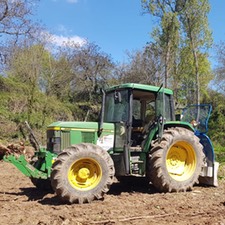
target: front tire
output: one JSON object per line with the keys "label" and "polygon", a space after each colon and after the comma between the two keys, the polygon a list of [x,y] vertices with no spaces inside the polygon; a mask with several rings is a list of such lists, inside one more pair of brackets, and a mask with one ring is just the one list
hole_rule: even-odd
{"label": "front tire", "polygon": [[94,200],[103,198],[103,196],[109,189],[113,181],[115,171],[113,161],[109,154],[97,145],[84,143],[82,144],[74,145],[66,149],[61,153],[58,156],[52,167],[51,182],[53,189],[60,198],[64,201],[70,203],[77,203],[81,204],[90,202]]}
{"label": "front tire", "polygon": [[158,141],[154,141],[150,154],[148,164],[148,174],[149,178],[152,183],[159,191],[164,192],[177,192],[182,191],[191,190],[194,184],[198,183],[198,179],[203,165],[203,160],[204,156],[203,151],[203,147],[200,143],[198,138],[194,134],[192,131],[182,128],[177,127],[166,130],[165,131],[159,144]]}

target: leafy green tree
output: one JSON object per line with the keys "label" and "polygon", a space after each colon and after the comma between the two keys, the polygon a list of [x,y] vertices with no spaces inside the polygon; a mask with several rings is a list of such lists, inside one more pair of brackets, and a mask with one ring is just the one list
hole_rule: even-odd
{"label": "leafy green tree", "polygon": [[[178,102],[182,105],[194,104],[197,102],[193,101],[195,98],[195,85],[196,81],[195,76],[192,75],[195,74],[195,70],[193,66],[193,55],[190,51],[187,45],[180,50],[180,60],[177,66],[176,76],[174,76],[174,78],[177,82],[173,85],[175,94],[175,98],[177,102]],[[213,74],[212,72],[210,63],[208,59],[208,55],[203,53],[202,53],[200,54],[199,55],[199,75],[200,91],[203,95],[206,91],[207,93],[208,88],[207,88],[209,83],[213,78]]]}
{"label": "leafy green tree", "polygon": [[200,59],[201,55],[205,52],[207,53],[208,48],[211,47],[212,41],[212,37],[208,22],[208,15],[210,10],[210,6],[208,0],[187,0],[184,8],[181,12],[180,21],[181,21],[185,36],[184,41],[185,45],[188,46],[193,55],[192,60],[193,58],[193,62],[195,81],[195,101],[198,105],[200,102],[200,63]]}
{"label": "leafy green tree", "polygon": [[179,43],[179,35],[180,24],[177,16],[180,9],[177,5],[182,1],[160,0],[142,0],[142,6],[144,11],[154,16],[159,18],[159,26],[155,27],[152,33],[152,37],[157,44],[161,51],[162,59],[162,63],[164,67],[164,84],[166,88],[169,85],[171,76],[171,72],[175,70],[173,69]]}
{"label": "leafy green tree", "polygon": [[[208,96],[205,96],[205,100],[209,103],[211,99],[211,103],[213,108],[212,114],[209,121],[209,130],[208,134],[211,139],[216,147],[220,146],[221,150],[223,145],[223,150],[221,151],[225,151],[225,105],[225,97],[224,95],[213,90],[208,90]],[[212,100],[213,98],[213,102]]]}
{"label": "leafy green tree", "polygon": [[210,6],[207,0],[142,0],[142,4],[144,11],[155,17],[159,18],[158,25],[154,30],[152,34],[153,40],[157,43],[161,50],[161,54],[163,58],[162,62],[161,62],[165,69],[164,75],[165,77],[164,82],[165,86],[168,86],[175,90],[175,95],[176,101],[182,105],[191,102],[200,104],[200,93],[204,91],[207,86],[207,82],[212,78],[212,74],[210,68],[207,51],[211,44],[212,39],[207,17],[210,9]]}
{"label": "leafy green tree", "polygon": [[205,102],[211,102],[211,103],[213,107],[212,115],[209,121],[210,123],[209,135],[212,140],[217,151],[218,152],[225,152],[225,125],[224,127],[225,121],[225,42],[222,42],[216,46],[216,59],[215,57],[216,62],[214,71],[215,77],[213,81],[212,83],[211,81],[210,87],[214,90],[211,90],[206,93],[205,92],[204,98]]}
{"label": "leafy green tree", "polygon": [[50,89],[54,76],[53,69],[49,61],[54,61],[50,53],[44,49],[43,45],[35,45],[30,47],[25,46],[14,49],[14,53],[11,59],[7,73],[7,77],[2,78],[4,88],[0,93],[3,102],[2,106],[2,117],[6,119],[6,121],[10,121],[18,126],[26,120],[31,124],[31,126],[40,131],[42,137],[44,137],[46,126],[51,122],[55,120],[65,120],[72,119],[72,114],[69,107],[65,104],[57,99],[57,97]]}
{"label": "leafy green tree", "polygon": [[16,81],[26,85],[24,88],[24,93],[26,94],[27,112],[27,119],[29,123],[34,106],[35,102],[38,98],[37,99],[37,95],[41,87],[41,75],[44,69],[44,64],[43,62],[45,58],[46,51],[45,51],[43,46],[33,46],[29,48],[23,47],[25,48],[19,48],[15,49],[13,56],[11,59],[9,75],[9,77],[14,79]]}

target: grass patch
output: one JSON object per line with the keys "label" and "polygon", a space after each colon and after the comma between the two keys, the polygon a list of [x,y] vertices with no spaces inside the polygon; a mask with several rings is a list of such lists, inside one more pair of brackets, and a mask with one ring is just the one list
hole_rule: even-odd
{"label": "grass patch", "polygon": [[214,148],[216,161],[219,162],[218,177],[218,179],[223,180],[225,180],[225,147],[218,143],[214,143]]}

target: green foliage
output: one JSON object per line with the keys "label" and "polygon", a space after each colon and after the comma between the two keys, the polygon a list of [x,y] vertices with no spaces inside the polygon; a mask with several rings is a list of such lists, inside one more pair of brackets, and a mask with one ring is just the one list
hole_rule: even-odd
{"label": "green foliage", "polygon": [[[176,84],[175,93],[177,93],[176,100],[176,101],[185,105],[191,104],[195,104],[196,102],[194,101],[195,97],[195,84],[196,80],[194,75],[195,73],[193,66],[193,56],[191,52],[189,51],[188,47],[185,47],[181,49],[180,56],[180,60],[177,69],[177,73],[174,77]],[[202,96],[206,94],[208,90],[207,87],[209,83],[213,78],[213,74],[212,72],[210,63],[207,54],[200,54],[199,57],[199,74],[200,92]]]}
{"label": "green foliage", "polygon": [[[100,47],[92,43],[81,46],[71,43],[53,54],[47,50],[43,44],[21,44],[11,49],[7,71],[4,71],[4,77],[0,75],[0,139],[24,138],[24,121],[27,120],[40,141],[45,144],[46,125],[58,120],[97,121],[101,99],[101,88],[125,82],[137,82],[158,85],[164,84],[174,90],[175,99],[178,104],[182,106],[195,103],[196,82],[198,79],[201,96],[201,102],[207,103],[212,101],[213,111],[209,125],[209,135],[213,142],[218,154],[225,152],[225,103],[225,96],[215,91],[208,90],[207,86],[213,77],[207,53],[212,41],[211,32],[208,25],[208,15],[210,8],[208,0],[176,0],[141,0],[144,11],[156,17],[158,23],[151,33],[153,41],[145,46],[143,51],[138,51],[130,55],[131,62],[123,65],[114,65],[110,56],[100,51]],[[223,81],[225,61],[223,55],[225,49],[221,48],[221,66],[217,72],[218,83],[223,85],[221,90],[225,90]],[[196,64],[198,72],[196,77]]]}
{"label": "green foliage", "polygon": [[[213,145],[214,149],[216,154],[220,156],[221,158],[222,156],[223,155],[224,155],[224,159],[225,159],[225,146],[223,146],[219,143],[215,141],[214,140]],[[224,161],[225,161],[225,160],[222,160]]]}
{"label": "green foliage", "polygon": [[43,92],[37,91],[33,100],[33,104],[31,112],[29,109],[29,102],[25,92],[24,91],[25,89],[29,89],[29,86],[23,83],[16,81],[11,78],[1,78],[4,82],[5,91],[0,91],[0,122],[2,125],[3,129],[0,130],[0,139],[7,138],[7,139],[18,138],[22,138],[22,134],[20,129],[22,124],[27,120],[34,129],[39,130],[42,135],[45,133],[47,125],[52,122],[58,120],[72,120],[72,113],[69,108],[65,106],[62,102],[58,101],[56,97],[52,96],[46,96]]}
{"label": "green foliage", "polygon": [[209,134],[212,140],[215,141],[216,141],[223,146],[225,146],[225,108],[223,104],[219,104],[216,108],[214,108],[212,115],[210,119],[210,129]]}
{"label": "green foliage", "polygon": [[225,103],[225,96],[222,94],[212,90],[208,89],[207,94],[203,95],[203,97],[202,102],[207,103],[211,103],[213,108],[212,113],[209,119],[209,127],[208,134],[207,134],[210,138],[212,142],[217,156],[217,160],[221,162],[225,160]]}
{"label": "green foliage", "polygon": [[220,164],[223,163],[224,165],[225,161],[225,147],[220,144],[215,141],[214,143],[213,141],[213,145],[216,157],[216,162],[217,160]]}
{"label": "green foliage", "polygon": [[207,52],[212,43],[212,37],[208,22],[208,15],[210,8],[208,0],[186,0],[188,1],[179,0],[175,1],[171,0],[142,0],[142,6],[144,11],[158,18],[157,25],[153,30],[152,37],[157,46],[159,46],[161,51],[161,65],[164,69],[164,85],[172,88],[175,92],[175,97],[178,104],[189,104],[192,102],[199,104],[201,95],[200,95],[207,87],[211,73]]}
{"label": "green foliage", "polygon": [[66,121],[70,120],[91,121],[96,121],[100,109],[101,93],[100,88],[106,86],[108,81],[107,79],[111,80],[110,70],[113,68],[113,64],[108,56],[104,53],[100,52],[98,46],[89,43],[86,47],[70,46],[72,51],[60,51],[58,55],[53,55],[45,49],[43,45],[19,46],[12,49],[13,53],[5,77],[0,76],[0,122],[5,129],[0,130],[0,139],[15,139],[25,138],[26,134],[24,124],[24,120],[28,122],[38,138],[45,145],[46,126],[55,121]]}

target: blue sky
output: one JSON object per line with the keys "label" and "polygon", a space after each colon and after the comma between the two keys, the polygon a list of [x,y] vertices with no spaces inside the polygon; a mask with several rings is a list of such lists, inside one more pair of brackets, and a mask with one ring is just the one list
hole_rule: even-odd
{"label": "blue sky", "polygon": [[[80,43],[86,40],[93,42],[99,46],[101,50],[110,55],[115,62],[122,62],[127,60],[126,51],[130,51],[141,49],[150,39],[150,33],[154,25],[152,18],[148,15],[142,15],[141,0],[57,0],[43,0],[39,2],[37,13],[38,19],[46,26],[50,33],[54,33],[55,42],[59,45],[68,38]],[[225,28],[224,24],[225,20],[225,1],[221,0],[210,0],[211,6],[211,11],[209,17],[210,28],[212,29],[215,43],[221,41],[225,41]]]}

